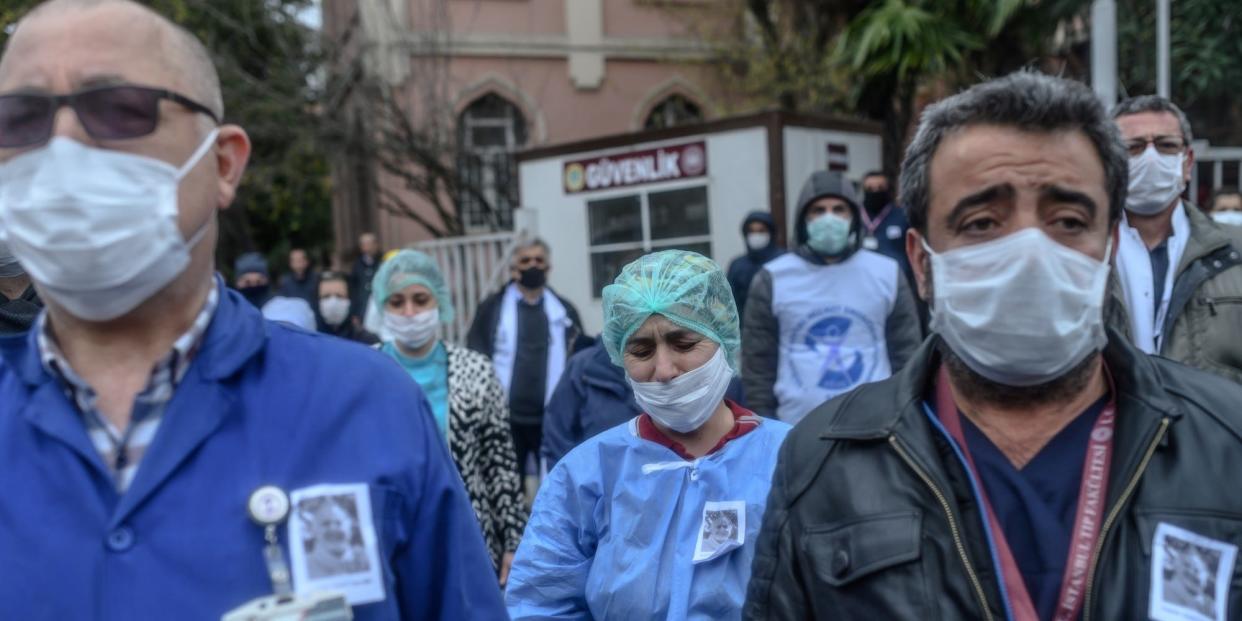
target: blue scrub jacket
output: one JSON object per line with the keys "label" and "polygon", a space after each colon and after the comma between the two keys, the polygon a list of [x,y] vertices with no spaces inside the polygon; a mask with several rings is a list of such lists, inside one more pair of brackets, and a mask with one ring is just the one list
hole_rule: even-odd
{"label": "blue scrub jacket", "polygon": [[[571,451],[552,469],[539,491],[510,575],[506,601],[514,621],[589,621],[671,620],[718,621],[740,620],[755,548],[780,446],[790,429],[786,423],[763,418],[757,428],[731,441],[713,454],[688,462],[666,447],[638,436],[635,419],[593,437]],[[703,563],[692,562],[707,502],[742,501],[746,509],[743,547]]]}
{"label": "blue scrub jacket", "polygon": [[[260,485],[274,484],[288,491],[321,483],[368,483],[387,599],[353,609],[357,620],[506,618],[495,576],[464,488],[417,385],[394,362],[364,346],[265,321],[257,310],[217,280],[221,301],[201,348],[175,394],[129,489],[119,496],[107,468],[89,440],[80,414],[41,364],[34,332],[0,341],[0,618],[31,620],[219,619],[224,612],[273,591],[263,558],[263,531],[247,518],[247,496]],[[287,528],[280,528],[280,539],[288,554]]]}

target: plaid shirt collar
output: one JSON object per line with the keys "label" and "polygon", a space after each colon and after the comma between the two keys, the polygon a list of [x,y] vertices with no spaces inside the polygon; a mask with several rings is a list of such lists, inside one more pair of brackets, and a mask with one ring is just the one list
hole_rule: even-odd
{"label": "plaid shirt collar", "polygon": [[[139,401],[158,402],[167,401],[187,371],[203,339],[218,306],[219,298],[219,288],[214,282],[206,301],[189,329],[174,342],[171,351],[157,362],[145,387],[137,396]],[[60,381],[82,413],[94,412],[97,394],[72,368],[57,344],[48,324],[46,310],[39,317],[35,327],[40,355],[45,370]]]}

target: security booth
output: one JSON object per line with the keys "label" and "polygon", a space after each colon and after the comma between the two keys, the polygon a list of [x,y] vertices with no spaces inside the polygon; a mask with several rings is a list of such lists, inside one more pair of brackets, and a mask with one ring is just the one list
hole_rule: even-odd
{"label": "security booth", "polygon": [[765,112],[688,126],[637,132],[533,149],[518,154],[520,205],[517,221],[549,243],[551,254],[550,285],[579,309],[587,333],[596,334],[602,329],[601,292],[628,262],[647,252],[669,249],[690,249],[712,258],[726,269],[730,260],[746,251],[741,226],[746,214],[758,210],[772,213],[780,243],[793,239],[798,194],[804,181],[816,170],[838,170],[854,181],[882,166],[880,126],[872,122],[776,112]]}

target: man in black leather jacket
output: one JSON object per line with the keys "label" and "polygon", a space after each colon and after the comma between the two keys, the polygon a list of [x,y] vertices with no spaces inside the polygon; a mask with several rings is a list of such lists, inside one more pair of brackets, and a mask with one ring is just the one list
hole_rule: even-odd
{"label": "man in black leather jacket", "polygon": [[1127,183],[1125,151],[1102,106],[1086,86],[1057,78],[1020,73],[982,84],[928,109],[906,155],[901,186],[912,224],[906,243],[922,296],[933,304],[933,335],[899,374],[840,396],[812,412],[792,431],[781,452],[755,558],[744,616],[748,619],[1070,619],[1095,620],[1196,618],[1223,621],[1242,611],[1236,548],[1242,540],[1242,497],[1228,485],[1242,468],[1242,387],[1171,361],[1146,355],[1103,325],[1104,288]]}

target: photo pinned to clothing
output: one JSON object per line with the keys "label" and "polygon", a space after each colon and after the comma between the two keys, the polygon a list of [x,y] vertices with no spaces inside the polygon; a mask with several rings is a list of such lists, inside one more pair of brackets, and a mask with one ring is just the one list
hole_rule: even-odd
{"label": "photo pinned to clothing", "polygon": [[351,606],[384,600],[385,592],[372,513],[369,489],[367,484],[348,484],[318,485],[294,491],[291,495],[293,514],[289,521],[289,549],[295,590],[299,595],[327,591],[343,593]]}
{"label": "photo pinned to clothing", "polygon": [[746,521],[746,507],[744,501],[717,501],[705,503],[701,526],[699,530],[694,555],[691,562],[696,563],[708,561],[724,555],[734,549],[741,547],[745,543]]}
{"label": "photo pinned to clothing", "polygon": [[1226,621],[1229,588],[1237,555],[1237,546],[1223,541],[1215,540],[1167,523],[1160,523],[1155,531],[1152,547],[1152,567],[1149,616],[1153,621]]}

